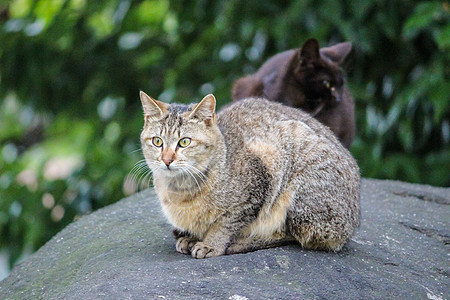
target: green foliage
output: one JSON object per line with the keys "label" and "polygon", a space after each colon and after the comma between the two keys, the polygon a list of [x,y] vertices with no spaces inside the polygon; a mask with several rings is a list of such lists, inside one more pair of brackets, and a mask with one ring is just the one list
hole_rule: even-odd
{"label": "green foliage", "polygon": [[127,175],[141,158],[139,151],[139,132],[143,123],[138,93],[140,89],[163,101],[191,102],[200,100],[205,94],[213,92],[221,105],[229,102],[231,85],[237,78],[254,71],[270,56],[290,48],[298,48],[308,37],[316,37],[324,46],[348,40],[353,42],[353,52],[346,65],[349,86],[355,96],[358,133],[352,151],[360,165],[363,176],[393,179],[444,186],[450,186],[449,116],[450,92],[449,78],[450,48],[449,2],[438,1],[363,0],[356,1],[260,1],[150,0],[140,1],[124,0],[102,1],[70,0],[12,0],[0,6],[0,227],[2,236],[0,248],[9,253],[11,265],[22,255],[36,249],[76,217],[114,202],[135,190],[146,174],[139,171],[134,185],[124,185]]}

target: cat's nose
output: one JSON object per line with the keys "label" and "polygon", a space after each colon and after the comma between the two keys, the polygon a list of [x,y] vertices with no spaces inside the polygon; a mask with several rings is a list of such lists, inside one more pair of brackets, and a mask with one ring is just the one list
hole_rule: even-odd
{"label": "cat's nose", "polygon": [[169,167],[169,165],[173,162],[173,158],[167,157],[163,157],[162,159],[166,166]]}
{"label": "cat's nose", "polygon": [[338,90],[337,91],[335,87],[332,87],[331,90],[332,96],[336,99],[334,100],[338,103],[341,102],[341,96]]}
{"label": "cat's nose", "polygon": [[175,152],[173,150],[169,149],[164,149],[162,153],[161,159],[167,167],[168,169],[169,167],[169,165],[174,161],[175,157]]}

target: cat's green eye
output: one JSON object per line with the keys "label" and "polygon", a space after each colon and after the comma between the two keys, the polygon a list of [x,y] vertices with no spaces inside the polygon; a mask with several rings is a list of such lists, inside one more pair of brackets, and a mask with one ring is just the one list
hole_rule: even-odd
{"label": "cat's green eye", "polygon": [[162,139],[158,137],[153,137],[152,140],[153,145],[155,145],[157,147],[161,147],[163,143]]}
{"label": "cat's green eye", "polygon": [[191,142],[191,139],[189,138],[182,138],[179,142],[179,144],[178,142],[179,146],[183,148],[189,146]]}
{"label": "cat's green eye", "polygon": [[331,83],[327,80],[324,80],[323,83],[326,87],[327,88],[329,89],[331,87]]}

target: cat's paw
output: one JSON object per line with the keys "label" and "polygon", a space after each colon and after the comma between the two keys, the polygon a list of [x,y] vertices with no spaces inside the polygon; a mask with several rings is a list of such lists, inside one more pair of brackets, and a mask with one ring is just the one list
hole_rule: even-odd
{"label": "cat's paw", "polygon": [[208,258],[218,256],[224,254],[222,250],[222,252],[218,251],[212,247],[202,242],[197,242],[192,249],[191,254],[194,258],[198,258],[199,259],[204,258]]}
{"label": "cat's paw", "polygon": [[190,237],[181,237],[177,239],[176,248],[177,251],[184,254],[190,254],[192,249],[196,243],[197,241],[197,239]]}

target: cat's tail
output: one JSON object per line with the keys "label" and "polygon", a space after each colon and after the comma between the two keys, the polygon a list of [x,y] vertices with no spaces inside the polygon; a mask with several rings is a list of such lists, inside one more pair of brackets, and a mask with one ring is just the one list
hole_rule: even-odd
{"label": "cat's tail", "polygon": [[241,100],[242,99],[252,97],[259,97],[263,96],[264,85],[262,81],[254,76],[250,75],[249,76],[243,77],[239,79],[233,84],[232,91],[232,97],[233,101]]}

